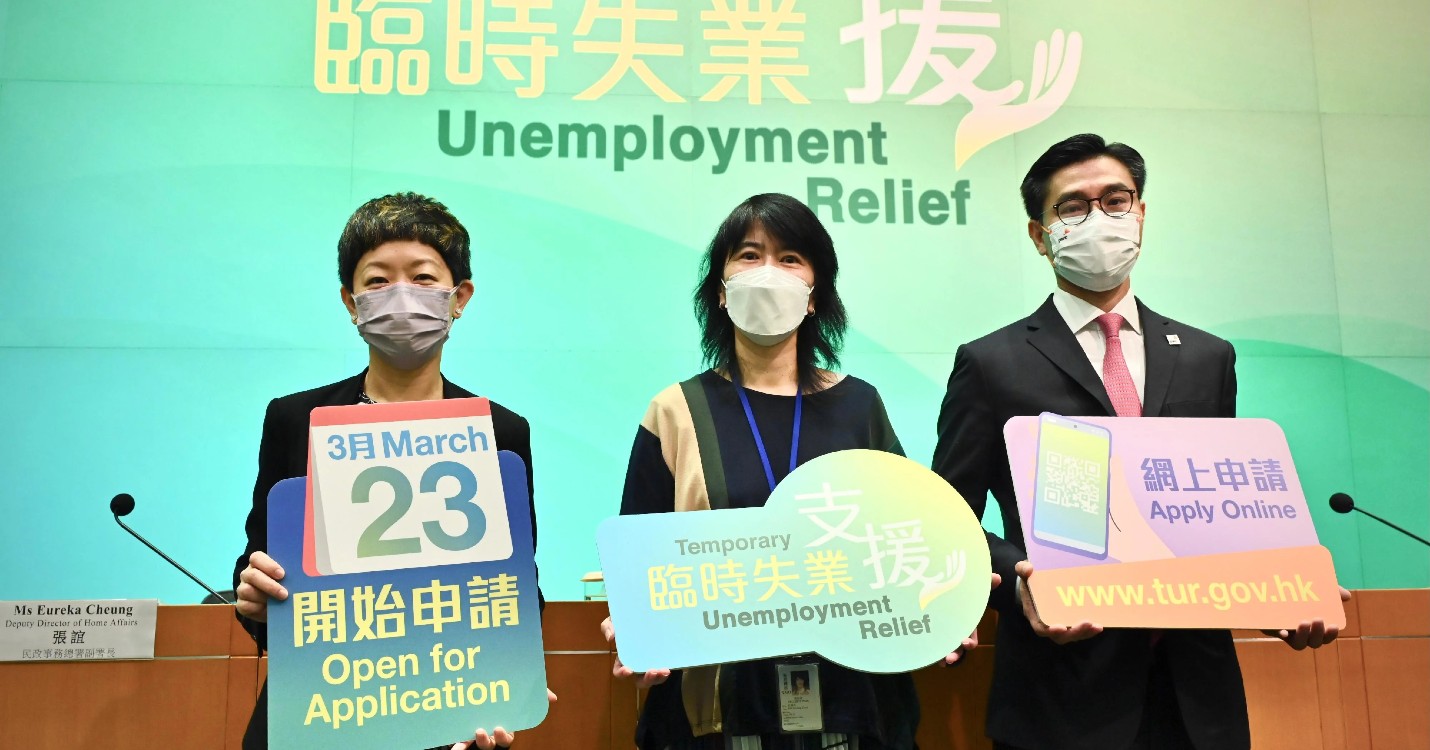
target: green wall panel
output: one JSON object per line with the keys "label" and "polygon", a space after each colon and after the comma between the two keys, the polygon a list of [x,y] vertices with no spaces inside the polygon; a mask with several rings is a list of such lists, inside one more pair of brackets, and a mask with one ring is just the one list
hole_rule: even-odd
{"label": "green wall panel", "polygon": [[[1414,200],[1430,192],[1430,10],[1419,0],[1354,5],[1308,0],[1209,4],[961,3],[942,30],[982,46],[933,52],[969,78],[940,103],[911,103],[942,81],[934,66],[915,64],[910,94],[890,91],[916,45],[915,0],[882,0],[898,22],[884,32],[880,101],[850,101],[866,80],[863,42],[838,40],[860,18],[862,3],[798,1],[794,63],[809,66],[788,79],[809,104],[793,103],[767,82],[764,103],[751,104],[743,82],[720,101],[700,101],[719,81],[702,2],[640,0],[679,19],[638,24],[640,42],[681,45],[680,55],[643,58],[681,101],[663,101],[631,73],[594,102],[573,99],[603,75],[615,56],[578,51],[577,42],[616,40],[619,23],[603,19],[578,37],[583,2],[532,15],[555,25],[544,93],[525,99],[488,56],[480,84],[452,82],[445,71],[446,0],[419,3],[425,36],[406,48],[430,57],[428,88],[422,95],[324,93],[314,84],[318,0],[217,5],[166,0],[0,3],[0,270],[10,282],[0,300],[1,501],[17,511],[0,549],[3,568],[44,571],[0,582],[0,598],[146,596],[189,602],[202,595],[118,530],[105,512],[108,497],[125,490],[139,498],[134,524],[216,585],[241,550],[263,408],[270,398],[355,374],[367,356],[339,303],[334,246],[345,219],[362,200],[404,189],[443,199],[472,231],[476,295],[447,348],[443,369],[452,380],[512,407],[532,420],[544,589],[554,599],[579,597],[578,576],[596,567],[593,527],[616,511],[632,437],[651,395],[700,369],[690,298],[699,260],[718,222],[746,195],[775,190],[814,200],[841,253],[840,289],[852,317],[844,369],[877,385],[910,457],[929,460],[937,413],[956,346],[1031,312],[1052,289],[1052,273],[1028,242],[1017,187],[1028,166],[1051,142],[1088,130],[1137,146],[1149,160],[1147,238],[1133,288],[1154,309],[1230,339],[1238,348],[1241,414],[1274,418],[1286,429],[1321,536],[1348,586],[1430,586],[1430,556],[1362,518],[1331,514],[1324,499],[1337,490],[1423,534],[1430,530],[1430,266],[1422,258]],[[858,133],[864,158],[749,157],[744,144],[757,129]],[[529,154],[519,146],[523,127],[599,129],[606,147]],[[946,195],[950,218],[934,224],[900,210],[903,189]],[[511,154],[484,151],[484,131],[509,126],[518,137]],[[857,221],[847,199],[859,189],[879,197],[879,212]],[[701,156],[681,161],[670,142],[676,128],[703,143]],[[1082,53],[1038,61],[1039,42],[1070,51],[1075,33]],[[615,162],[620,137],[647,141],[640,151]],[[711,132],[740,139],[723,163]],[[981,119],[996,137],[969,139]],[[469,111],[476,141],[462,153]]]}

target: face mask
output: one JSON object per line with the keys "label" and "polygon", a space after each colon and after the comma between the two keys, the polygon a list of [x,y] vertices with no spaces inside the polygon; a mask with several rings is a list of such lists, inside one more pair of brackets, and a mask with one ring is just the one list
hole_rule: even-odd
{"label": "face mask", "polygon": [[393,365],[402,370],[413,369],[429,361],[448,336],[452,322],[451,301],[455,288],[447,289],[418,286],[405,283],[394,283],[387,286],[354,296],[357,328],[363,339]]}
{"label": "face mask", "polygon": [[808,299],[813,289],[796,276],[772,266],[762,266],[733,275],[724,284],[728,312],[734,325],[756,344],[770,346],[785,340],[796,330],[808,312]]}
{"label": "face mask", "polygon": [[1060,220],[1049,227],[1048,249],[1053,258],[1056,273],[1076,286],[1095,292],[1108,291],[1120,285],[1129,275],[1140,253],[1140,238],[1141,222],[1135,213],[1116,218],[1096,210],[1080,224],[1069,227]]}

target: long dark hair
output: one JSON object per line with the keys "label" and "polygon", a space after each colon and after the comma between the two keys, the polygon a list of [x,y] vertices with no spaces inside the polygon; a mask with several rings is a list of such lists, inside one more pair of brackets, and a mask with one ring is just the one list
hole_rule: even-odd
{"label": "long dark hair", "polygon": [[803,320],[797,331],[797,357],[800,388],[815,391],[823,383],[819,368],[833,369],[837,367],[848,320],[846,311],[837,291],[838,262],[831,238],[815,214],[799,200],[784,194],[769,193],[752,196],[736,207],[717,230],[701,263],[701,279],[693,294],[695,314],[701,329],[701,346],[705,364],[738,376],[738,365],[735,354],[735,328],[727,312],[720,305],[724,266],[730,254],[744,239],[751,227],[757,223],[785,247],[799,252],[809,261],[814,271],[813,299],[815,311]]}

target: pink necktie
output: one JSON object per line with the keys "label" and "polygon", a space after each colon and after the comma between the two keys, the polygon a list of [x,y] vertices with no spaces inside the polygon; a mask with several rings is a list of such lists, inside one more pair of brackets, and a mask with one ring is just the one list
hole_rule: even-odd
{"label": "pink necktie", "polygon": [[[1105,313],[1096,319],[1106,337],[1106,346],[1103,363],[1103,382],[1117,417],[1140,417],[1142,413],[1141,403],[1123,353],[1120,338],[1120,331],[1124,317],[1115,313]],[[1159,629],[1148,630],[1149,647],[1155,648],[1162,638],[1164,632]]]}
{"label": "pink necktie", "polygon": [[1124,318],[1116,313],[1106,313],[1096,318],[1106,338],[1106,347],[1103,362],[1103,382],[1116,415],[1120,417],[1140,417],[1142,413],[1142,406],[1132,377],[1123,354],[1120,338],[1120,331]]}

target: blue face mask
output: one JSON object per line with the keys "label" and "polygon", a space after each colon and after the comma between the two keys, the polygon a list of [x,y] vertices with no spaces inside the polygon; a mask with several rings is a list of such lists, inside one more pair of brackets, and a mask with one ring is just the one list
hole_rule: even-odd
{"label": "blue face mask", "polygon": [[383,287],[354,296],[357,328],[363,339],[385,360],[400,370],[415,369],[431,359],[447,339],[453,319],[451,307],[455,287],[446,289],[420,286],[404,283],[394,283]]}

